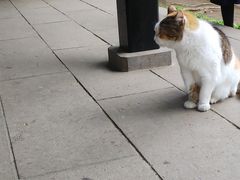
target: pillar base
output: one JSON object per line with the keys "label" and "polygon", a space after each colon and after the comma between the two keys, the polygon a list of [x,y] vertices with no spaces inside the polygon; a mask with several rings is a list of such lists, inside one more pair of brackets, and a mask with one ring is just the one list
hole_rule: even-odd
{"label": "pillar base", "polygon": [[118,47],[117,47],[112,46],[108,48],[109,65],[111,69],[124,72],[141,69],[153,68],[154,67],[164,66],[171,65],[172,61],[172,51],[166,48],[162,48],[154,50],[143,51],[139,52],[129,53],[124,52]]}

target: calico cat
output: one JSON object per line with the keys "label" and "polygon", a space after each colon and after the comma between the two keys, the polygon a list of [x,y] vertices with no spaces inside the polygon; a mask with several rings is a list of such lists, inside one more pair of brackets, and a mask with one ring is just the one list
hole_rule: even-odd
{"label": "calico cat", "polygon": [[206,111],[210,109],[210,103],[212,104],[231,96],[235,96],[237,92],[240,79],[240,62],[235,55],[228,39],[224,33],[219,29],[202,20],[198,19],[190,13],[182,11],[177,11],[174,6],[169,6],[167,17],[160,22],[157,23],[155,27],[155,35],[154,39],[157,44],[175,49],[182,76],[186,89],[189,94],[189,98],[184,104],[184,108],[196,108],[200,111]]}

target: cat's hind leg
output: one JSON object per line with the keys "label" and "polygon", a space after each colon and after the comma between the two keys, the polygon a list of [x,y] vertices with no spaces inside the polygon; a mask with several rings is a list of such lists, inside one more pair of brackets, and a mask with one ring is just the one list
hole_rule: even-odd
{"label": "cat's hind leg", "polygon": [[238,91],[239,89],[240,91],[240,80],[236,78],[236,79],[233,80],[232,85],[231,87],[229,96],[232,97],[236,95]]}
{"label": "cat's hind leg", "polygon": [[229,97],[230,93],[231,93],[230,90],[230,85],[225,83],[222,84],[217,86],[214,90],[211,97],[210,103],[213,104],[218,103],[216,102],[221,101]]}

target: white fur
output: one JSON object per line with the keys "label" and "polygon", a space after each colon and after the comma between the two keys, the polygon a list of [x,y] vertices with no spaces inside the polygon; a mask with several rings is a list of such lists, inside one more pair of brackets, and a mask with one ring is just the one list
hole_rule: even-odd
{"label": "white fur", "polygon": [[[199,102],[197,106],[194,102],[189,102],[189,100],[183,105],[187,108],[195,108],[196,105],[199,111],[206,111],[210,109],[210,102],[215,103],[226,98],[230,95],[233,96],[236,94],[237,88],[240,78],[240,74],[234,67],[236,59],[234,52],[230,63],[226,65],[223,60],[220,35],[218,33],[211,25],[204,21],[199,20],[199,25],[198,29],[193,31],[185,28],[183,38],[181,41],[176,41],[163,40],[158,37],[160,36],[155,36],[154,39],[159,46],[166,46],[175,49],[180,67],[182,76],[185,84],[186,90],[189,91],[191,84],[197,83],[201,88],[199,98]],[[155,29],[157,35],[158,32],[159,23],[157,23]]]}

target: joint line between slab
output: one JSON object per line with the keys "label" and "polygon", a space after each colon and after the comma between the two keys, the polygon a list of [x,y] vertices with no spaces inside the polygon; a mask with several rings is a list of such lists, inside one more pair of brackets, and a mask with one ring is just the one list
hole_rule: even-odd
{"label": "joint line between slab", "polygon": [[[234,123],[230,120],[225,117],[215,110],[214,110],[211,108],[210,110],[214,113],[216,114],[225,120],[225,121],[233,126],[239,130],[240,130],[240,127],[236,124]],[[186,92],[179,88],[174,84],[169,81],[153,71],[154,70],[150,70],[150,72],[151,72],[162,79],[171,84],[176,88],[181,91],[185,93],[186,95]]]}
{"label": "joint line between slab", "polygon": [[217,110],[211,109],[211,111],[215,113],[224,119],[229,123],[235,127],[239,130],[240,130],[240,127],[236,124],[225,117],[216,111]]}
{"label": "joint line between slab", "polygon": [[149,71],[160,78],[173,86],[179,90],[185,93],[186,93],[186,92],[178,87],[174,84],[169,81],[158,74],[153,71],[154,70],[149,70]]}
{"label": "joint line between slab", "polygon": [[128,94],[124,95],[115,96],[103,98],[97,99],[97,101],[101,101],[113,99],[125,97],[136,95],[140,94],[144,94],[154,92],[165,89],[170,89],[175,87],[164,87],[166,88],[157,89],[146,91],[135,93]]}
{"label": "joint line between slab", "polygon": [[[17,8],[11,0],[9,0],[11,3],[15,8],[21,15],[25,20],[32,28],[37,34],[39,37],[47,46],[57,58],[64,66],[65,68],[66,66],[55,53],[54,51],[50,46],[38,32],[33,26],[26,18],[20,11],[20,10],[17,9]],[[66,69],[70,72],[71,72],[67,67]],[[46,1],[45,3],[47,4]]]}
{"label": "joint line between slab", "polygon": [[64,71],[57,72],[47,73],[35,75],[27,76],[12,78],[13,79],[0,80],[0,84],[2,82],[13,81],[17,80],[28,79],[38,77],[46,76],[60,74],[69,73],[69,71],[68,70],[64,70]]}
{"label": "joint line between slab", "polygon": [[103,12],[112,16],[114,15],[96,6],[94,6],[94,5],[87,2],[83,0],[79,0],[82,2],[86,4],[99,10]]}
{"label": "joint line between slab", "polygon": [[57,55],[54,51],[53,52],[55,55],[63,64],[69,71],[77,82],[84,90],[92,99],[100,108],[103,112],[108,118],[112,123],[114,126],[122,135],[135,150],[140,157],[144,160],[158,177],[161,180],[163,180],[163,178],[159,175],[157,171],[152,165],[144,156],[140,151],[134,144],[127,136],[123,131],[115,122],[110,116],[104,109],[100,104],[86,88],[78,79],[74,74],[64,63]]}
{"label": "joint line between slab", "polygon": [[47,4],[51,7],[59,12],[71,20],[84,29],[93,35],[107,44],[112,46],[112,44],[111,44],[96,34],[89,29],[80,24],[72,18],[66,14],[50,4],[44,0],[42,0],[43,2]]}
{"label": "joint line between slab", "polygon": [[[43,38],[31,24],[25,17],[17,8],[11,0],[9,0],[11,3],[15,8],[21,15],[25,20],[32,28],[38,35],[42,40],[48,47],[52,52],[58,59],[66,68],[72,75],[78,83],[87,93],[101,109],[103,112],[109,119],[112,123],[125,138],[145,162],[146,163],[148,164],[153,171],[159,178],[160,180],[164,180],[163,179],[158,173],[155,169],[150,163],[138,149],[134,144],[114,121],[103,108],[97,101],[83,85],[77,78],[63,62],[50,47],[46,41]],[[106,41],[95,34],[81,25],[77,23],[79,25],[99,38],[108,44],[111,45],[110,43],[106,42]],[[42,1],[44,2],[60,12],[69,18],[68,16],[54,7],[47,3],[43,0]],[[15,157],[14,156],[15,167],[16,167],[18,179],[19,179],[19,176],[16,163],[15,161]],[[73,21],[76,23],[74,20]],[[1,102],[2,104],[2,101]],[[9,134],[9,131],[8,132]]]}
{"label": "joint line between slab", "polygon": [[8,142],[9,144],[12,157],[15,169],[15,174],[16,172],[15,176],[17,176],[17,179],[20,179],[20,177],[17,165],[15,156],[12,143],[10,135],[10,133],[8,125],[6,118],[5,110],[3,104],[3,102],[1,96],[0,97],[0,104],[2,109],[4,121],[7,133],[8,138]]}
{"label": "joint line between slab", "polygon": [[128,156],[124,156],[117,158],[110,159],[101,161],[99,161],[91,163],[83,164],[73,167],[57,170],[52,171],[41,174],[30,176],[24,178],[20,178],[20,180],[29,180],[33,178],[48,176],[48,175],[60,173],[70,171],[76,171],[82,167],[87,167],[89,166],[102,164],[107,162],[111,162],[120,160],[129,158],[134,157],[134,155],[130,155]]}

